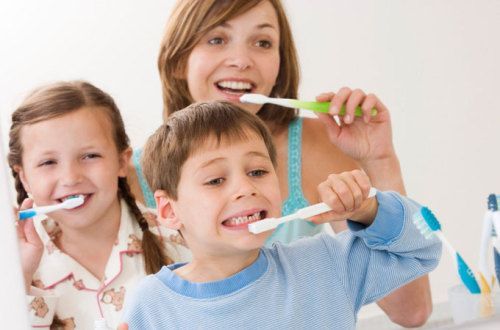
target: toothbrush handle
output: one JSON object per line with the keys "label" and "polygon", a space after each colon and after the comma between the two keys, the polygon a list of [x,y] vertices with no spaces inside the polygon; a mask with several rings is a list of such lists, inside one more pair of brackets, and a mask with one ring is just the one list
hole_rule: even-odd
{"label": "toothbrush handle", "polygon": [[23,210],[18,213],[18,219],[20,220],[24,220],[30,218],[31,218],[37,215],[37,212],[33,209],[25,209],[27,210]]}
{"label": "toothbrush handle", "polygon": [[[317,112],[326,113],[328,113],[330,105],[330,102],[324,102],[304,101],[299,101],[297,105],[298,108],[300,108]],[[354,113],[356,117],[361,117],[363,114],[362,110],[360,106],[359,106],[355,108],[355,113]],[[346,112],[345,104],[340,108],[339,114],[340,116],[344,116]],[[377,113],[377,111],[374,107],[371,111],[371,116],[375,116]]]}

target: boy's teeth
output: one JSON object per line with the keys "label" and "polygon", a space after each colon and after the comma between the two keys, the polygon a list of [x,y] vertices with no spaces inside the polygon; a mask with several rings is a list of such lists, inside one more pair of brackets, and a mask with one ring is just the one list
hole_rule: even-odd
{"label": "boy's teeth", "polygon": [[249,90],[253,87],[252,86],[250,83],[237,81],[222,81],[218,83],[219,86],[223,88],[226,88],[234,90]]}
{"label": "boy's teeth", "polygon": [[260,220],[260,212],[257,212],[253,214],[248,216],[240,217],[235,217],[228,220],[227,223],[233,225],[237,225],[255,221]]}

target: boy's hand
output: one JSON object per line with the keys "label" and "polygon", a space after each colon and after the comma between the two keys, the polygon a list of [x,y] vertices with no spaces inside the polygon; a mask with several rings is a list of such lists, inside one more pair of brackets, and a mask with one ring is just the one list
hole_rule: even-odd
{"label": "boy's hand", "polygon": [[[25,280],[25,287],[27,294],[31,285],[33,275],[38,268],[43,252],[43,243],[37,233],[34,226],[33,220],[32,218],[21,221],[17,221],[17,233],[20,249],[21,262],[23,273]],[[31,208],[33,205],[33,200],[26,198],[21,205],[20,210]]]}
{"label": "boy's hand", "polygon": [[333,221],[340,221],[348,219],[369,225],[374,221],[378,206],[376,198],[367,198],[371,187],[369,177],[361,170],[354,170],[337,174],[332,174],[323,182],[319,184],[318,189],[321,200],[331,207],[332,211],[315,216],[309,219],[315,223],[323,223]]}

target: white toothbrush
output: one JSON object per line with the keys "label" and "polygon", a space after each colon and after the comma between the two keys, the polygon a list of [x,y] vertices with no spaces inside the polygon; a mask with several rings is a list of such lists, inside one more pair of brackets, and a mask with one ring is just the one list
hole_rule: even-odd
{"label": "white toothbrush", "polygon": [[84,199],[83,195],[78,195],[67,199],[61,203],[52,205],[36,207],[20,211],[18,216],[19,220],[22,220],[34,217],[34,216],[41,215],[56,211],[62,209],[72,209],[78,207],[84,203]]}
{"label": "white toothbrush", "polygon": [[[298,219],[306,219],[316,215],[331,211],[331,208],[325,203],[320,203],[297,210],[296,212],[286,216],[278,218],[268,218],[258,221],[252,223],[248,225],[248,230],[254,234],[258,234],[275,228],[279,225],[285,222]],[[372,187],[369,193],[368,198],[375,196],[377,191],[376,189]]]}

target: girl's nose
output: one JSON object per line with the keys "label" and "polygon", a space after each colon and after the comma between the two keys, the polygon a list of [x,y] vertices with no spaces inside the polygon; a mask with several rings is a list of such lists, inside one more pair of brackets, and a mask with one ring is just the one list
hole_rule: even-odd
{"label": "girl's nose", "polygon": [[63,168],[65,169],[62,169],[61,178],[60,180],[62,184],[68,186],[72,186],[82,182],[83,178],[83,172],[81,168],[76,164],[68,164],[68,165]]}

